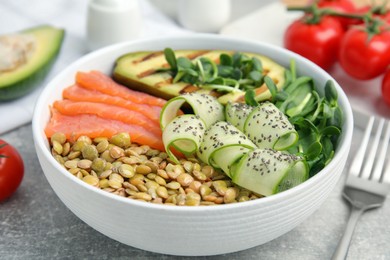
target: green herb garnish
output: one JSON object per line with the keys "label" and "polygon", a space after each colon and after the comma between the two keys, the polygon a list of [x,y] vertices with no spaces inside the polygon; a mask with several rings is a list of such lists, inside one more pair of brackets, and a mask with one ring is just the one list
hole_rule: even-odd
{"label": "green herb garnish", "polygon": [[202,57],[193,61],[185,57],[176,58],[174,51],[170,48],[165,48],[164,53],[165,57],[170,67],[166,69],[160,69],[156,71],[160,72],[163,71],[168,72],[172,75],[174,83],[179,82],[185,82],[202,88],[224,92],[243,92],[248,90],[252,90],[260,86],[264,83],[263,67],[261,61],[256,57],[251,58],[244,54],[237,52],[232,55],[229,55],[225,53],[220,55],[220,64],[217,64],[208,58]]}

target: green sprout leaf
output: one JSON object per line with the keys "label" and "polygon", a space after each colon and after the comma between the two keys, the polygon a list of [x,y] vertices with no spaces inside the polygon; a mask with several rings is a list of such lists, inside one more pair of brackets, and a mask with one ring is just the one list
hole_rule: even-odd
{"label": "green sprout leaf", "polygon": [[165,58],[173,71],[177,71],[178,70],[176,57],[174,51],[170,48],[165,48],[164,51]]}
{"label": "green sprout leaf", "polygon": [[311,161],[312,160],[316,159],[321,153],[323,149],[322,148],[322,144],[318,141],[311,144],[306,152],[306,156],[307,160]]}
{"label": "green sprout leaf", "polygon": [[273,100],[274,100],[277,94],[278,90],[276,85],[273,81],[269,76],[265,76],[264,79],[264,81],[271,94]]}
{"label": "green sprout leaf", "polygon": [[254,57],[252,58],[253,70],[261,72],[263,71],[263,67],[261,62],[258,58]]}
{"label": "green sprout leaf", "polygon": [[337,104],[338,94],[334,86],[334,84],[332,80],[328,80],[326,83],[325,88],[325,97],[329,103],[333,106],[333,105]]}
{"label": "green sprout leaf", "polygon": [[231,67],[233,63],[232,57],[230,55],[226,54],[221,54],[220,57],[220,65],[227,66],[227,67]]}
{"label": "green sprout leaf", "polygon": [[253,106],[257,106],[258,104],[256,100],[255,99],[255,91],[252,89],[248,89],[245,93],[245,101],[247,105]]}

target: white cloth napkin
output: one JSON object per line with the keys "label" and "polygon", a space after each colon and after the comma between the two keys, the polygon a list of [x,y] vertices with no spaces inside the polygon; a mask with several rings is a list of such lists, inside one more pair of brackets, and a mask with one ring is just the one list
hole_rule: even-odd
{"label": "white cloth napkin", "polygon": [[[0,103],[0,134],[14,129],[20,126],[31,122],[35,103],[40,93],[46,84],[58,73],[68,65],[82,56],[86,53],[86,43],[85,32],[88,1],[72,0],[20,0],[16,1],[10,0],[2,0],[0,3],[0,35],[14,32],[38,25],[48,24],[66,29],[66,34],[61,51],[51,71],[39,87],[30,94],[14,101]],[[143,19],[143,34],[141,38],[155,37],[157,35],[168,35],[190,33],[181,28],[170,19],[164,15],[146,0],[139,1]]]}

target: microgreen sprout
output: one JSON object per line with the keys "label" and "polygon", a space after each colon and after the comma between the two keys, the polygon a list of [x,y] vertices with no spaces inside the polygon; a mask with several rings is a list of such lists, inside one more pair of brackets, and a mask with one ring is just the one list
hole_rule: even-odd
{"label": "microgreen sprout", "polygon": [[256,57],[251,58],[244,54],[237,52],[231,55],[224,53],[220,55],[218,64],[208,58],[203,57],[192,60],[185,57],[176,58],[174,51],[170,48],[166,48],[164,51],[165,58],[168,62],[169,68],[158,69],[157,72],[168,72],[172,75],[174,83],[181,82],[185,82],[202,88],[224,92],[244,92],[248,90],[252,90],[262,85],[264,81],[264,75],[261,61]]}

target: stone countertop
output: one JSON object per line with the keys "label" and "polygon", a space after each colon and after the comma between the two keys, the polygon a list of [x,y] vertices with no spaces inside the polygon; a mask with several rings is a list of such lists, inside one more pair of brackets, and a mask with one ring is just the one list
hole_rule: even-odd
{"label": "stone countertop", "polygon": [[[162,255],[141,250],[122,244],[111,239],[94,230],[79,219],[63,204],[52,190],[43,173],[36,154],[33,141],[31,125],[29,124],[8,133],[0,135],[0,138],[12,144],[20,151],[25,163],[25,174],[22,184],[14,195],[8,200],[0,204],[0,259],[132,259],[187,259],[182,257]],[[196,259],[278,259],[325,260],[330,259],[346,224],[349,211],[349,206],[341,199],[341,188],[344,180],[341,179],[334,191],[321,207],[303,223],[288,233],[268,243],[244,251],[223,255],[207,257],[199,257]],[[348,259],[354,260],[379,259],[390,259],[390,200],[388,199],[382,208],[365,213],[361,218],[354,235]],[[359,130],[354,132],[354,140],[360,140],[362,134]],[[352,145],[352,151],[356,150],[358,143],[354,141]]]}
{"label": "stone countertop", "polygon": [[[0,203],[0,259],[133,259],[187,259],[184,257],[179,257],[157,254],[137,249],[117,242],[94,230],[79,219],[63,204],[52,190],[43,173],[36,155],[32,136],[31,123],[4,134],[0,134],[0,138],[12,144],[21,152],[25,165],[25,175],[22,183],[17,192],[7,201]],[[320,208],[303,223],[288,233],[268,243],[243,251],[225,255],[195,258],[200,259],[275,259],[323,260],[330,259],[346,224],[349,211],[349,206],[341,199],[341,190],[344,179],[341,179],[334,191]],[[354,235],[348,258],[352,260],[381,259],[390,259],[390,200],[388,199],[382,208],[365,213],[361,218]],[[20,19],[11,24],[14,28],[24,26],[28,19],[37,23],[44,19],[50,19],[57,18],[66,21],[73,19],[77,22],[77,17],[73,16],[72,12],[55,14],[47,11],[42,5],[32,4],[31,0],[20,0],[16,1],[6,0],[0,4],[7,4],[7,12],[0,10],[0,20],[12,18],[12,11],[16,11],[15,6],[29,5],[31,7],[20,14]],[[354,133],[351,156],[356,149],[362,133],[359,129]],[[77,8],[76,1],[72,2],[68,0],[64,6],[59,5],[60,8]],[[0,23],[0,31],[7,31],[3,23]],[[70,62],[79,54],[74,52],[74,57],[67,56]],[[237,10],[236,16],[245,11]],[[53,0],[53,5],[61,0]],[[73,35],[80,36],[79,35],[73,31]]]}

